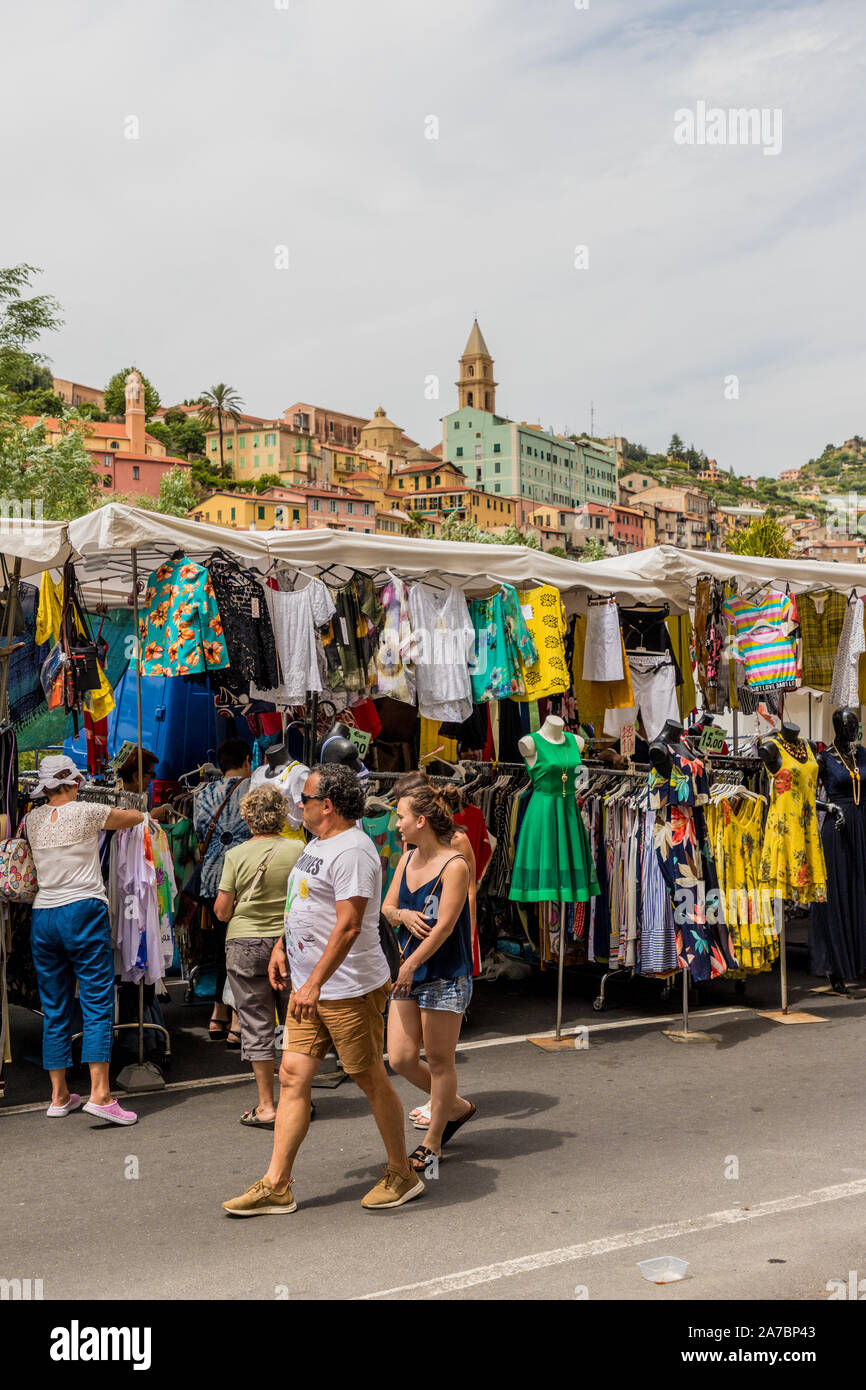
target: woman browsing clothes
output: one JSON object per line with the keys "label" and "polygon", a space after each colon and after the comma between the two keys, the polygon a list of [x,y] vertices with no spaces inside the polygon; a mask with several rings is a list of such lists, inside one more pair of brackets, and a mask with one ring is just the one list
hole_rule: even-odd
{"label": "woman browsing clothes", "polygon": [[113,1039],[115,971],[107,899],[99,862],[99,831],[130,828],[145,819],[140,811],[113,809],[104,804],[76,801],[83,775],[68,756],[60,755],[43,758],[31,797],[47,797],[47,803],[27,813],[23,828],[32,852],[38,887],[32,911],[31,947],[43,1012],[43,1065],[51,1077],[52,1100],[47,1116],[59,1119],[82,1107],[82,1097],[68,1090],[67,1069],[72,1063],[71,1043],[76,985],[83,1018],[82,1063],[89,1065],[91,1090],[83,1109],[101,1120],[120,1125],[135,1124],[136,1114],[121,1107],[109,1088],[109,1066]]}
{"label": "woman browsing clothes", "polygon": [[275,942],[283,933],[287,878],[304,848],[303,843],[283,836],[288,806],[280,790],[272,785],[262,785],[247,793],[240,801],[240,811],[252,838],[227,850],[213,912],[219,921],[226,923],[226,971],[236,1003],[242,1043],[241,1057],[252,1064],[258,1092],[258,1103],[240,1119],[245,1126],[273,1129],[275,1117],[274,1092],[275,1018],[284,1025],[289,992],[275,992],[268,979],[268,967]]}
{"label": "woman browsing clothes", "polygon": [[443,801],[429,787],[420,786],[400,796],[397,805],[397,829],[407,846],[383,904],[383,914],[396,931],[403,961],[392,992],[388,1023],[388,1051],[391,1067],[430,1097],[430,1121],[425,1140],[408,1158],[419,1172],[441,1157],[443,1147],[476,1110],[475,1105],[458,1095],[455,1053],[461,1026],[472,992],[471,928],[468,897],[470,872],[466,859],[452,847],[455,825]]}

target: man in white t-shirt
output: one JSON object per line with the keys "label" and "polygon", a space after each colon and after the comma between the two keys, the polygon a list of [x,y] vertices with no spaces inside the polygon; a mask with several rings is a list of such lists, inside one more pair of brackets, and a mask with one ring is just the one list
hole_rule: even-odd
{"label": "man in white t-shirt", "polygon": [[275,945],[268,973],[274,989],[283,988],[291,975],[292,991],[288,1005],[273,1153],[268,1173],[239,1197],[221,1204],[230,1215],[244,1216],[295,1211],[292,1174],[294,1159],[309,1128],[312,1080],[333,1045],[343,1067],[366,1094],[386,1148],[388,1162],[384,1177],[361,1201],[368,1210],[397,1207],[424,1192],[424,1182],[410,1166],[406,1152],[401,1103],[388,1078],[384,1063],[384,1015],[390,992],[390,973],[380,942],[381,863],[374,844],[356,824],[363,811],[364,794],[356,774],[340,763],[314,767],[301,794],[305,828],[314,836],[289,874],[284,935]]}

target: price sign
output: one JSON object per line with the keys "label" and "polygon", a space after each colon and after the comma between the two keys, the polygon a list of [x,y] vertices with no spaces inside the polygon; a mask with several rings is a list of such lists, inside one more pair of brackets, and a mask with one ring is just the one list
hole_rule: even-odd
{"label": "price sign", "polygon": [[704,730],[700,739],[699,748],[701,752],[712,754],[721,752],[726,740],[726,733],[723,728],[713,725],[707,725]]}
{"label": "price sign", "polygon": [[137,749],[137,743],[129,741],[124,741],[115,756],[110,760],[109,765],[115,772],[120,768]]}
{"label": "price sign", "polygon": [[627,758],[633,758],[635,750],[636,732],[634,721],[623,724],[620,735],[620,749],[621,755]]}
{"label": "price sign", "polygon": [[349,739],[354,744],[358,751],[359,757],[363,760],[367,753],[373,736],[368,732],[352,728],[349,731]]}

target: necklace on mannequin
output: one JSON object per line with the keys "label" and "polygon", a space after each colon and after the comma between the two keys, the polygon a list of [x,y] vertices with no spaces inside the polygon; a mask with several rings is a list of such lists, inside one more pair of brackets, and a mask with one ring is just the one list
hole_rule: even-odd
{"label": "necklace on mannequin", "polygon": [[852,754],[852,763],[850,766],[834,741],[832,747],[843,766],[852,778],[852,793],[855,806],[859,806],[860,802],[861,788],[861,774],[857,763],[856,754]]}
{"label": "necklace on mannequin", "polygon": [[805,763],[808,758],[808,747],[805,743],[792,744],[779,733],[776,737],[777,742],[785,749],[792,758],[801,763]]}

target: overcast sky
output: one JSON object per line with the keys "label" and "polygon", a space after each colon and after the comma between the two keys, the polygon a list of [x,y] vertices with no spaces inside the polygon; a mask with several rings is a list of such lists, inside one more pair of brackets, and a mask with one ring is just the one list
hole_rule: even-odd
{"label": "overcast sky", "polygon": [[[134,359],[169,404],[222,380],[236,387],[251,413],[275,416],[297,399],[368,416],[379,405],[425,446],[441,438],[440,416],[456,406],[456,364],[476,313],[496,365],[498,411],[562,430],[588,430],[594,401],[596,434],[617,432],[661,450],[674,430],[738,473],[777,473],[866,428],[863,263],[866,238],[863,119],[866,7],[861,0],[752,0],[739,6],[696,0],[517,0],[43,0],[4,12],[2,264],[26,260],[45,268],[39,284],[64,305],[65,327],[46,344],[56,374],[96,386]],[[675,143],[675,113],[699,105],[781,111],[781,148]],[[440,379],[439,400],[424,395],[431,376]]]}

